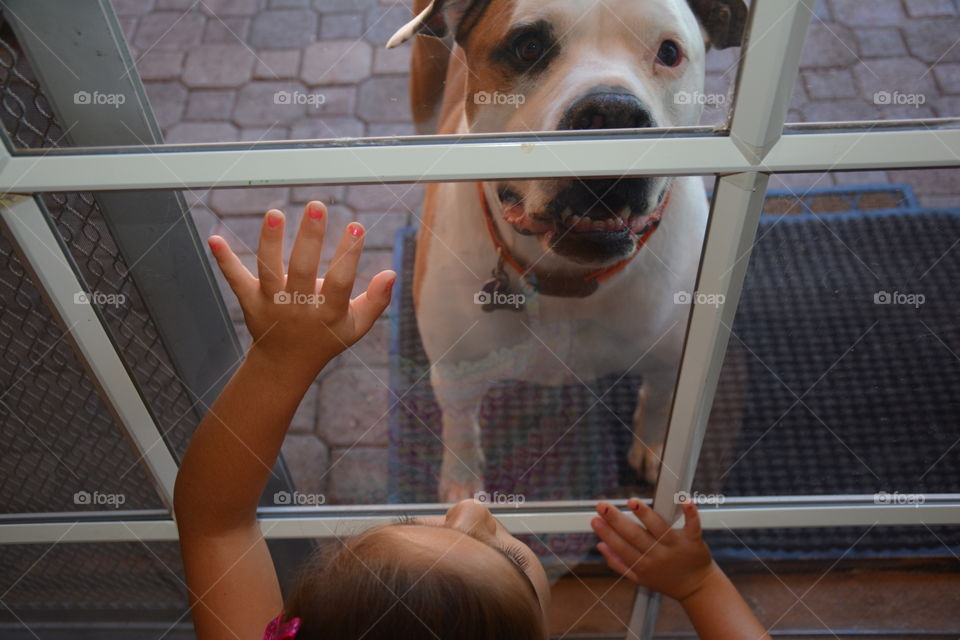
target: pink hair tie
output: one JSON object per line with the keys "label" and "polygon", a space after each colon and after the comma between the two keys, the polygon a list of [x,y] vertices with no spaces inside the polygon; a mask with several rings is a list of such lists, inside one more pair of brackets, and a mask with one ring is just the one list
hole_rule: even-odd
{"label": "pink hair tie", "polygon": [[301,620],[297,617],[293,618],[286,623],[282,622],[283,613],[269,622],[264,632],[263,640],[293,640],[295,637],[301,625]]}

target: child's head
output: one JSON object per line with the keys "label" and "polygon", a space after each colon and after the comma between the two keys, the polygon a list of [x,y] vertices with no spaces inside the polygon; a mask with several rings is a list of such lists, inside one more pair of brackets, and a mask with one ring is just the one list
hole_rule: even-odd
{"label": "child's head", "polygon": [[324,638],[378,640],[384,639],[429,638],[468,640],[542,640],[546,637],[545,617],[550,595],[546,574],[532,550],[508,533],[484,505],[468,499],[452,507],[445,516],[420,518],[371,529],[317,555],[303,568],[297,585],[285,604],[285,617],[301,617],[302,625],[297,640]]}

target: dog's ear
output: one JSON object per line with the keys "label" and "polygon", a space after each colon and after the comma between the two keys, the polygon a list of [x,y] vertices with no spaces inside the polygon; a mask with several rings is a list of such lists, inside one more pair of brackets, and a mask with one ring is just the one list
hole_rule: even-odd
{"label": "dog's ear", "polygon": [[[415,35],[420,34],[441,38],[445,37],[451,32],[456,33],[458,27],[465,14],[472,4],[474,0],[432,0],[416,17],[398,30],[388,41],[386,45],[387,49],[395,47],[410,39]],[[417,2],[415,7],[421,3]]]}
{"label": "dog's ear", "polygon": [[689,5],[709,38],[709,44],[719,49],[741,45],[749,12],[748,8],[743,0],[688,0]]}

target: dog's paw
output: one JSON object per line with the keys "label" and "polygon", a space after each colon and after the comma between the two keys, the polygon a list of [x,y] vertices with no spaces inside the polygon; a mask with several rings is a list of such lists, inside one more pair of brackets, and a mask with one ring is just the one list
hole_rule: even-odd
{"label": "dog's paw", "polygon": [[476,498],[482,493],[483,485],[482,480],[472,480],[459,482],[451,479],[445,479],[441,477],[439,488],[439,501],[442,503],[456,503],[466,499]]}
{"label": "dog's paw", "polygon": [[647,445],[638,439],[635,439],[628,454],[628,463],[634,470],[638,478],[652,485],[656,484],[659,473],[663,448],[663,444]]}
{"label": "dog's paw", "polygon": [[441,465],[438,492],[440,501],[446,503],[454,503],[465,499],[476,498],[484,487],[483,472],[483,456],[481,450],[477,449],[469,453],[462,452],[459,456],[445,456]]}

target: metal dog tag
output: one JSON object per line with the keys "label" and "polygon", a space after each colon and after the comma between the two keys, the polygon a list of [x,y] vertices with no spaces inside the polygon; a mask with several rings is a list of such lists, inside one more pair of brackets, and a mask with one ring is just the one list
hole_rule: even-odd
{"label": "metal dog tag", "polygon": [[486,281],[475,295],[475,301],[482,305],[482,310],[486,312],[501,310],[521,311],[524,306],[525,296],[512,291],[509,278],[503,268],[503,261],[502,256],[496,268],[492,272],[492,278]]}

